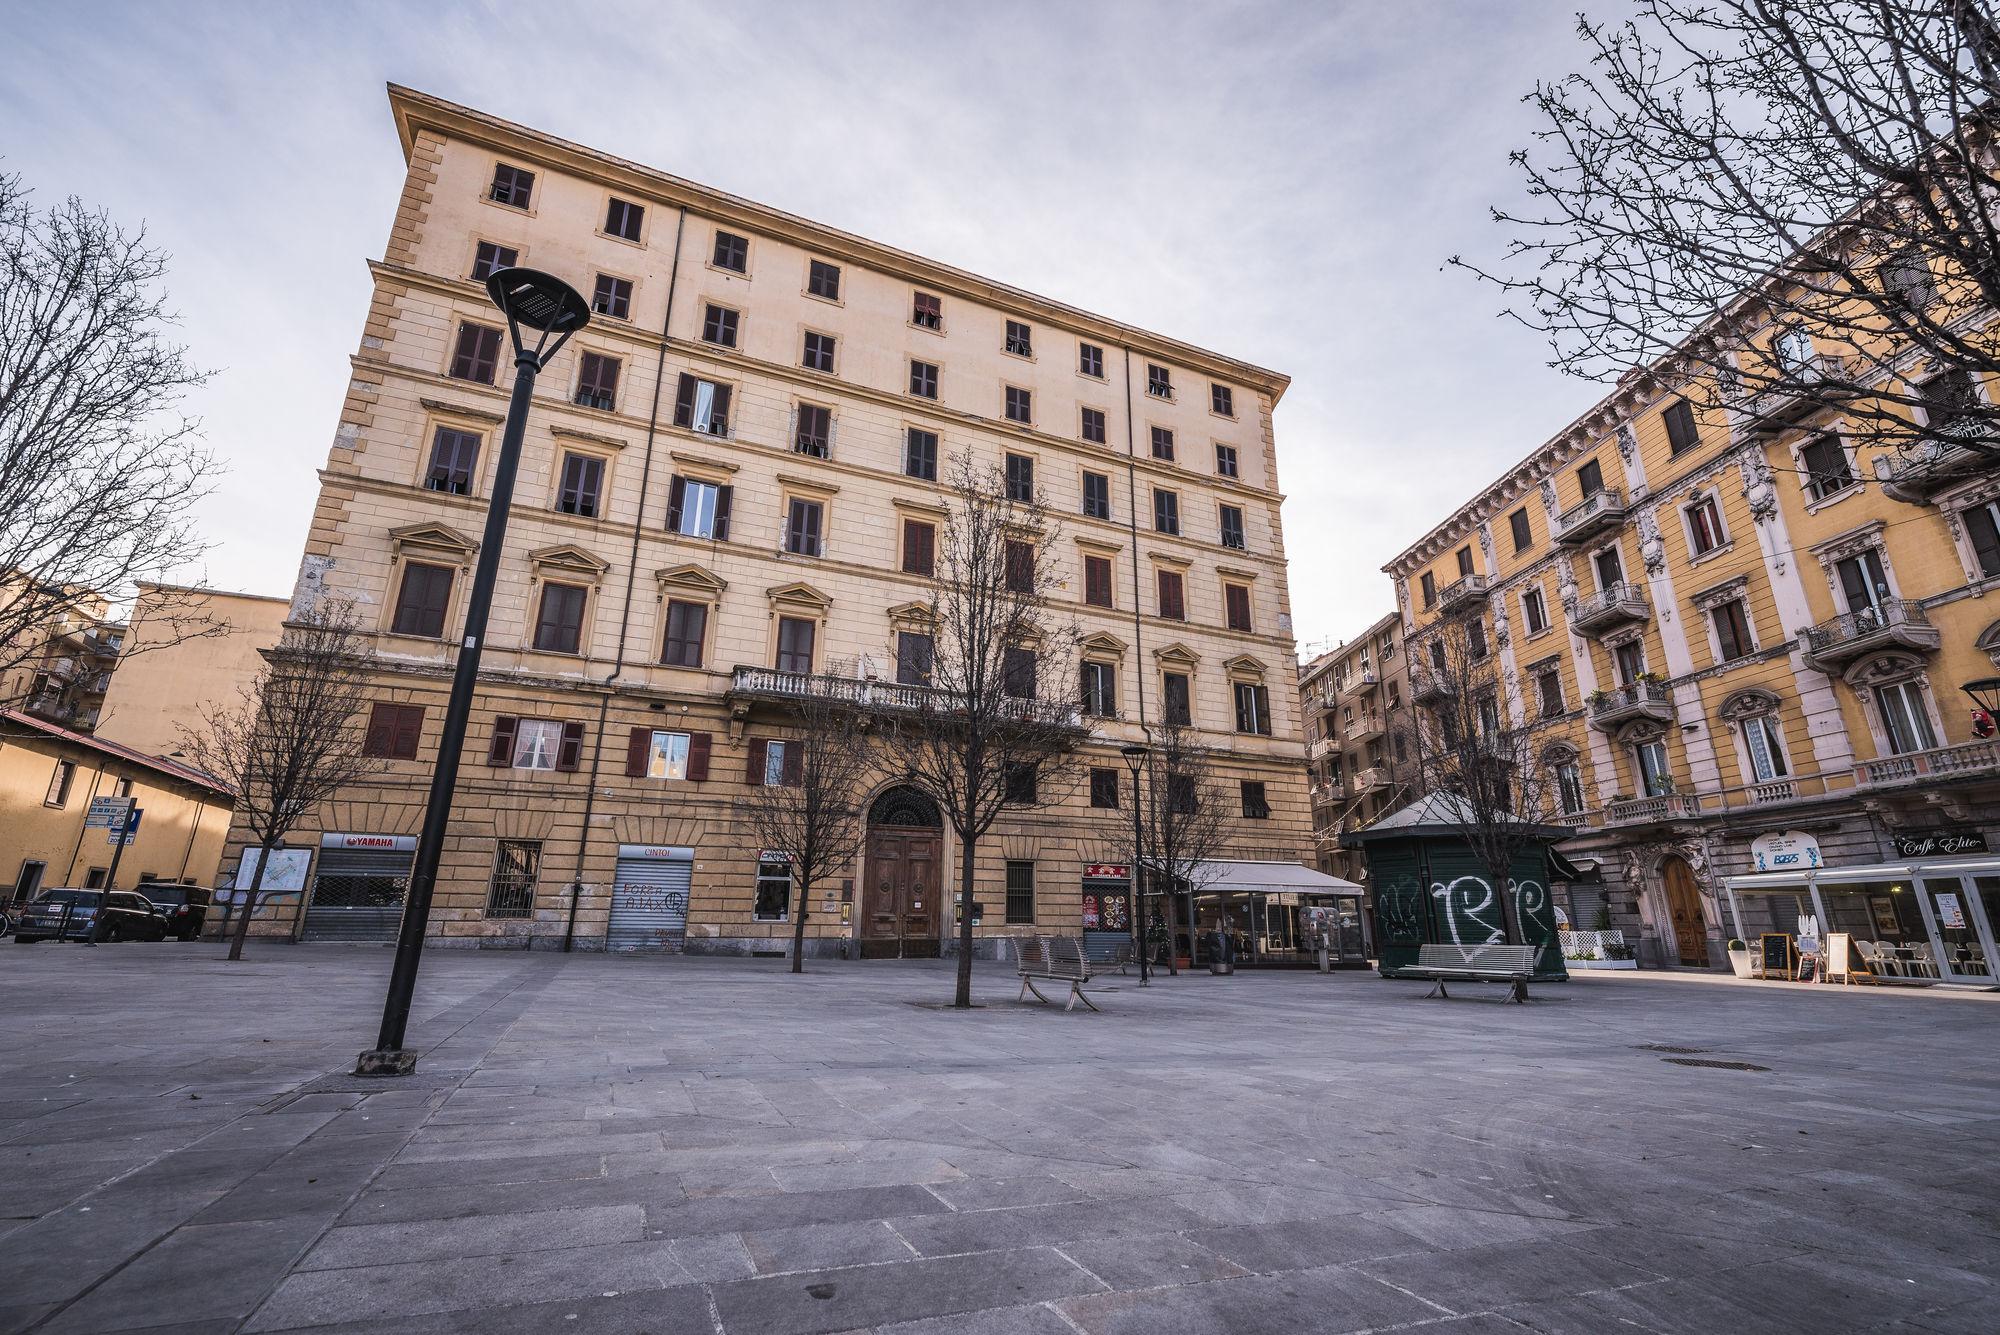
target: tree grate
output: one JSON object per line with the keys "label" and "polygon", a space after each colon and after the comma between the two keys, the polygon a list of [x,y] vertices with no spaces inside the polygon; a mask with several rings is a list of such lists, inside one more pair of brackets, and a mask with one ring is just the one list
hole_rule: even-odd
{"label": "tree grate", "polygon": [[1683,1066],[1754,1072],[1768,1072],[1770,1068],[1745,1062],[1686,1057],[1667,1057],[1662,1059],[1669,1063]]}
{"label": "tree grate", "polygon": [[1645,1043],[1634,1046],[1642,1050],[1680,1054],[1700,1054],[1709,1051],[1703,1048],[1655,1043]]}

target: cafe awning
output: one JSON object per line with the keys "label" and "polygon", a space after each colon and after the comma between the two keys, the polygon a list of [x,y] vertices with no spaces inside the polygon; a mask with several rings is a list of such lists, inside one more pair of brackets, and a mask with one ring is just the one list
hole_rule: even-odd
{"label": "cafe awning", "polygon": [[1323,895],[1365,896],[1365,889],[1357,884],[1297,863],[1217,860],[1204,863],[1202,874],[1193,878],[1203,894],[1262,893],[1288,892]]}
{"label": "cafe awning", "polygon": [[1724,884],[1728,889],[1746,891],[1802,886],[1809,883],[1831,885],[1905,880],[1928,874],[1951,876],[1966,872],[1988,874],[2000,872],[2000,855],[1972,858],[1956,857],[1939,859],[1798,869],[1793,871],[1754,873],[1725,877]]}
{"label": "cafe awning", "polygon": [[1600,861],[1587,858],[1569,859],[1552,847],[1549,852],[1555,879],[1572,883],[1602,883],[1603,879]]}

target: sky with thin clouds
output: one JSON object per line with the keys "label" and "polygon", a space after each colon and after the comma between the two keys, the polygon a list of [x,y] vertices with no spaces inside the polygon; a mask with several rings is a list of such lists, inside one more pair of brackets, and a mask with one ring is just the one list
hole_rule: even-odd
{"label": "sky with thin clouds", "polygon": [[1504,240],[1487,207],[1516,200],[1520,182],[1505,158],[1534,128],[1521,93],[1580,64],[1573,0],[1333,0],[1309,4],[457,4],[67,3],[13,7],[0,51],[0,171],[19,172],[46,202],[72,193],[149,232],[172,256],[170,293],[193,357],[215,374],[189,403],[228,470],[201,515],[215,546],[191,577],[250,592],[289,593],[369,296],[366,260],[381,255],[404,170],[383,87],[395,81],[1106,315],[1286,372],[1293,380],[1275,420],[1295,630],[1303,649],[1349,637],[1395,606],[1382,564],[1595,400],[1602,390],[1551,371],[1540,337],[1500,319],[1497,293],[1442,265],[1454,253],[1492,257]]}

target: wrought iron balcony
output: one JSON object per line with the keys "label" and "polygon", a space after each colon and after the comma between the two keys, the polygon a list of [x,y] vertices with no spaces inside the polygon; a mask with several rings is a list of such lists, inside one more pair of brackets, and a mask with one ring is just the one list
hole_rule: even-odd
{"label": "wrought iron balcony", "polygon": [[[1884,495],[1896,500],[1921,505],[1949,487],[2000,467],[2000,460],[1967,444],[1926,441],[1898,454],[1877,456],[1874,467]],[[1991,448],[2000,448],[2000,440],[1995,440],[1987,423],[1966,421],[1953,434],[1980,438]]]}
{"label": "wrought iron balcony", "polygon": [[1649,597],[1645,587],[1628,582],[1620,581],[1598,592],[1579,599],[1571,618],[1571,627],[1581,634],[1596,636],[1629,624],[1647,621],[1652,615]]}
{"label": "wrought iron balcony", "polygon": [[1484,574],[1467,574],[1443,587],[1438,594],[1437,608],[1442,613],[1483,604],[1488,592],[1489,580]]}
{"label": "wrought iron balcony", "polygon": [[1588,705],[1589,722],[1600,730],[1611,731],[1636,720],[1649,720],[1670,725],[1677,717],[1670,690],[1665,682],[1644,680],[1593,694]]}
{"label": "wrought iron balcony", "polygon": [[1607,825],[1629,825],[1662,823],[1694,817],[1701,813],[1701,798],[1691,794],[1668,794],[1660,796],[1608,803],[1603,816]]}
{"label": "wrought iron balcony", "polygon": [[1736,427],[1741,430],[1777,430],[1828,406],[1820,388],[1829,383],[1840,384],[1852,380],[1847,360],[1832,353],[1816,352],[1761,384],[1740,385],[1730,394],[1730,405],[1736,413]]}
{"label": "wrought iron balcony", "polygon": [[1618,488],[1603,488],[1584,497],[1581,502],[1560,514],[1555,521],[1553,535],[1557,544],[1576,544],[1586,541],[1600,533],[1622,526],[1626,518],[1627,507],[1623,490]]}
{"label": "wrought iron balcony", "polygon": [[1385,721],[1379,713],[1372,711],[1365,711],[1344,728],[1344,736],[1347,741],[1356,742],[1364,742],[1382,737],[1386,731]]}
{"label": "wrought iron balcony", "polygon": [[1443,674],[1427,666],[1418,666],[1411,670],[1411,699],[1420,705],[1443,700],[1451,694],[1449,683]]}
{"label": "wrought iron balcony", "polygon": [[1883,757],[1862,762],[1857,767],[1856,782],[1858,787],[1873,787],[2000,771],[2000,740],[1984,740],[1965,744]]}
{"label": "wrought iron balcony", "polygon": [[1925,653],[1935,652],[1941,643],[1940,632],[1930,623],[1920,604],[1899,599],[1884,599],[1879,606],[1861,608],[1807,629],[1802,634],[1805,661],[1815,668],[1832,674],[1861,656],[1886,648],[1899,647]]}
{"label": "wrought iron balcony", "polygon": [[[954,713],[956,695],[936,687],[831,674],[789,672],[773,669],[739,666],[733,670],[729,697],[743,706],[758,700],[777,702],[805,699],[828,700],[868,712],[895,713]],[[1003,712],[1016,717],[1083,729],[1085,724],[1080,707],[1073,703],[1008,697]]]}

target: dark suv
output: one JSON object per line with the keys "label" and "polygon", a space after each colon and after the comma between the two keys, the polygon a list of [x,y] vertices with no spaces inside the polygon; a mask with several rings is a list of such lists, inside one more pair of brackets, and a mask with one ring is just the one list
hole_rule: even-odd
{"label": "dark suv", "polygon": [[150,901],[153,911],[166,920],[166,934],[184,942],[193,941],[198,937],[205,923],[212,892],[203,887],[154,881],[143,884],[143,897]]}
{"label": "dark suv", "polygon": [[128,891],[112,891],[105,906],[106,893],[95,889],[61,888],[48,890],[21,911],[16,932],[17,942],[29,943],[52,938],[82,941],[90,939],[100,910],[105,914],[106,940],[163,940],[167,933],[167,922],[144,896]]}

